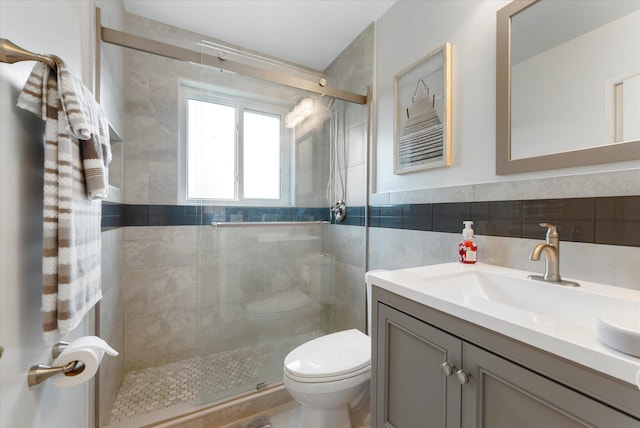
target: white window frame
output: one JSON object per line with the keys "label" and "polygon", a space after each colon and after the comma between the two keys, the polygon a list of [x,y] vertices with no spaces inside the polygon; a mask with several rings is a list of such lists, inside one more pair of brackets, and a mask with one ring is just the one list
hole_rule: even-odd
{"label": "white window frame", "polygon": [[[291,202],[291,187],[290,168],[292,132],[284,126],[284,118],[287,113],[288,109],[280,105],[257,101],[210,90],[192,87],[181,83],[179,91],[178,103],[179,127],[178,162],[178,204],[183,205],[227,205],[266,206],[289,206]],[[187,122],[187,103],[188,99],[210,102],[230,106],[236,108],[235,169],[235,197],[231,199],[207,198],[189,198],[187,191],[188,164],[187,159]],[[280,199],[246,199],[243,194],[243,123],[245,111],[279,117],[280,121]]]}

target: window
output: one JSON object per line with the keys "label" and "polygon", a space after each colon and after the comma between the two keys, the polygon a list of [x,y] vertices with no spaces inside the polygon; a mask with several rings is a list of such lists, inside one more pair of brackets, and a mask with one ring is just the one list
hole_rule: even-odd
{"label": "window", "polygon": [[258,112],[245,111],[243,123],[244,142],[243,149],[243,169],[244,197],[255,199],[280,199],[280,136],[281,122],[280,117],[273,116]]}
{"label": "window", "polygon": [[180,203],[232,202],[241,204],[266,205],[282,205],[288,203],[288,171],[287,167],[289,132],[285,130],[282,118],[286,112],[279,106],[223,96],[182,86],[181,102],[181,125],[179,191]]}

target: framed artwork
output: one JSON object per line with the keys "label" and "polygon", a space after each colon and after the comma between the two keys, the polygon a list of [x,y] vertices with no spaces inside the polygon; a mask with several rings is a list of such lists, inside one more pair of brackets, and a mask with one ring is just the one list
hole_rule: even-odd
{"label": "framed artwork", "polygon": [[394,77],[394,99],[395,103],[394,134],[394,174],[401,174],[450,165],[451,161],[451,45],[446,43]]}

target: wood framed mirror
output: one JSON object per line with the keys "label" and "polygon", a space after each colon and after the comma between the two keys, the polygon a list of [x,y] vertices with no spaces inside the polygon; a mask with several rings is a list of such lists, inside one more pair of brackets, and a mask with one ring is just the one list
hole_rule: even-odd
{"label": "wood framed mirror", "polygon": [[581,1],[561,2],[546,0],[515,0],[497,12],[496,100],[496,174],[501,175],[599,164],[640,159],[640,1]]}

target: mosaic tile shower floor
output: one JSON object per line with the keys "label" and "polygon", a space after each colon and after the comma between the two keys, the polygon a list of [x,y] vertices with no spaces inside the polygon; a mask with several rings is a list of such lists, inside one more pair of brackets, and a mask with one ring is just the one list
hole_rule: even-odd
{"label": "mosaic tile shower floor", "polygon": [[210,402],[222,398],[223,391],[232,391],[230,395],[253,389],[257,383],[265,381],[269,382],[281,376],[284,357],[290,350],[307,341],[322,335],[321,330],[227,351],[167,364],[161,366],[127,372],[119,389],[109,420],[109,425],[120,423],[137,416],[144,415],[182,403]]}

